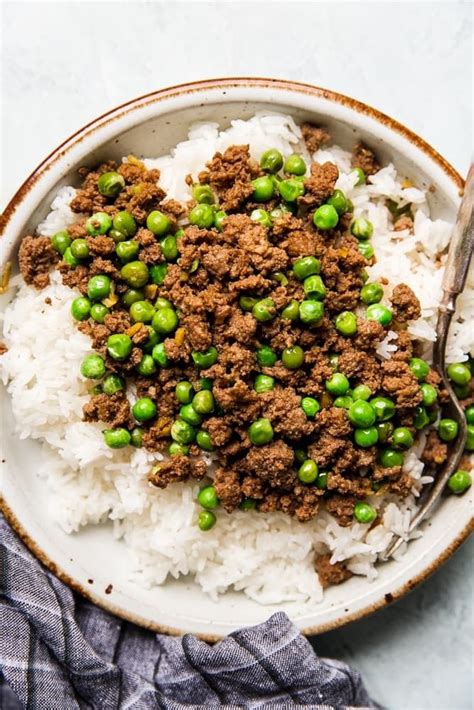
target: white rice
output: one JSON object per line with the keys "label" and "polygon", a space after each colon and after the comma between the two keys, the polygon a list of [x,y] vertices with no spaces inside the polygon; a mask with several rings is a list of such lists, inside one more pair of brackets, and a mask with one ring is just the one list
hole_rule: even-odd
{"label": "white rice", "polygon": [[[9,350],[0,360],[3,379],[8,386],[19,436],[40,439],[48,455],[41,472],[51,489],[51,513],[67,532],[75,532],[82,526],[113,519],[116,533],[131,550],[135,565],[132,576],[145,586],[161,584],[170,576],[191,575],[212,598],[232,587],[260,602],[271,603],[301,599],[321,600],[322,590],[314,570],[314,553],[332,552],[332,561],[347,561],[350,570],[371,580],[377,576],[376,558],[389,544],[394,532],[405,537],[421,486],[433,479],[423,475],[422,440],[406,455],[405,468],[414,477],[413,493],[403,500],[373,495],[371,502],[381,514],[381,522],[373,529],[358,523],[344,529],[325,511],[304,525],[283,514],[219,513],[216,527],[203,535],[197,527],[196,484],[174,484],[162,491],[147,484],[147,474],[153,462],[162,457],[142,450],[111,451],[103,442],[100,425],[81,422],[82,406],[88,399],[86,382],[79,373],[80,361],[90,349],[90,340],[77,330],[70,315],[71,290],[62,285],[57,271],[46,289],[38,293],[16,277],[11,284],[18,289],[4,316],[4,338]],[[392,284],[405,281],[419,297],[423,315],[409,327],[411,335],[423,343],[427,356],[434,338],[434,326],[440,298],[443,269],[434,260],[449,241],[451,225],[443,220],[431,220],[424,191],[405,185],[392,164],[384,167],[363,186],[355,187],[348,153],[335,145],[312,156],[318,161],[333,160],[341,171],[337,184],[354,202],[355,215],[366,215],[374,224],[373,244],[379,261],[369,269],[371,279],[388,278],[387,298]],[[181,143],[168,156],[144,160],[147,166],[161,169],[160,185],[175,199],[188,200],[191,194],[183,178],[190,173],[195,177],[215,152],[235,143],[248,143],[254,158],[269,147],[277,147],[285,156],[297,150],[306,154],[299,128],[289,116],[269,114],[232,122],[231,128],[220,132],[218,124],[202,124],[191,127],[188,140]],[[473,277],[461,299],[449,340],[447,361],[464,361],[474,346],[474,339],[470,323],[474,311]],[[77,219],[68,206],[76,190],[66,186],[59,191],[48,216],[38,227],[38,234],[52,235]],[[387,196],[401,205],[411,201],[415,215],[414,234],[393,231],[391,215],[384,203]],[[396,350],[397,334],[391,330],[379,348],[379,356],[387,358]],[[44,304],[48,296],[53,304]]]}

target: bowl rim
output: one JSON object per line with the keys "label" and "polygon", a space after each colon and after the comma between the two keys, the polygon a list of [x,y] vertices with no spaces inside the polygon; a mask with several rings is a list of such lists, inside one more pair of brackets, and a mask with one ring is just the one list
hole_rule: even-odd
{"label": "bowl rim", "polygon": [[[163,88],[139,96],[110,109],[89,122],[73,133],[48,154],[23,182],[8,203],[0,218],[0,237],[4,232],[11,219],[29,192],[51,166],[63,158],[71,148],[101,127],[133,111],[163,100],[193,93],[199,94],[208,90],[242,88],[278,90],[307,95],[341,105],[374,120],[403,137],[430,158],[446,174],[461,195],[464,187],[464,180],[453,166],[426,141],[397,120],[363,102],[340,93],[307,83],[283,79],[239,76],[192,81]],[[153,631],[173,635],[183,635],[186,631],[151,621],[100,597],[75,580],[52,560],[31,537],[9,505],[4,496],[0,492],[0,511],[28,549],[46,568],[76,592],[101,608],[126,620]],[[428,565],[412,578],[384,597],[352,613],[326,623],[300,629],[303,635],[312,635],[329,631],[363,618],[401,598],[425,580],[453,554],[474,529],[474,516],[443,551]],[[224,636],[197,632],[198,637],[209,642],[216,642]]]}

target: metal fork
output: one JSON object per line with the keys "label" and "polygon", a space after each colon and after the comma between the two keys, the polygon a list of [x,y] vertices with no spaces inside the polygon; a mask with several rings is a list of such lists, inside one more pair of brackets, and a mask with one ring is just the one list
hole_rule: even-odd
{"label": "metal fork", "polygon": [[[415,529],[434,507],[441,495],[449,478],[456,469],[461,458],[466,441],[467,427],[464,414],[445,372],[445,354],[448,332],[458,297],[464,287],[474,246],[474,216],[473,212],[474,190],[474,165],[471,164],[464,190],[464,195],[459,208],[456,224],[451,238],[442,286],[443,294],[439,310],[436,331],[437,336],[433,349],[433,368],[437,370],[449,395],[449,401],[443,407],[444,412],[459,424],[459,433],[446,461],[424,498],[421,506],[409,525],[408,534]],[[396,536],[381,558],[387,560],[400,546],[405,541],[406,537]]]}

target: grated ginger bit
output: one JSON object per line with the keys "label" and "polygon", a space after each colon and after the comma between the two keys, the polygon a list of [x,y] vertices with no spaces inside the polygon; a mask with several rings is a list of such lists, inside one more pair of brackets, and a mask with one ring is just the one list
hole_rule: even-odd
{"label": "grated ginger bit", "polygon": [[131,164],[141,168],[145,168],[143,161],[142,161],[132,154],[127,155],[127,161]]}
{"label": "grated ginger bit", "polygon": [[401,186],[403,188],[409,188],[414,186],[413,182],[410,179],[406,178],[402,181]]}
{"label": "grated ginger bit", "polygon": [[156,284],[150,284],[146,285],[144,290],[145,294],[146,297],[151,299],[155,298],[158,290],[158,285]]}
{"label": "grated ginger bit", "polygon": [[338,256],[339,256],[343,258],[347,257],[348,253],[348,251],[346,248],[342,248],[338,250]]}
{"label": "grated ginger bit", "polygon": [[171,424],[170,420],[164,417],[159,417],[156,423],[154,428],[156,429],[158,435],[164,437],[170,435],[171,431]]}
{"label": "grated ginger bit", "polygon": [[8,290],[12,269],[12,261],[6,262],[3,270],[0,276],[0,294],[4,293]]}
{"label": "grated ginger bit", "polygon": [[176,344],[180,347],[183,343],[185,338],[186,331],[184,327],[181,327],[176,330],[174,339]]}
{"label": "grated ginger bit", "polygon": [[129,335],[131,337],[135,334],[140,330],[142,326],[142,322],[137,322],[125,330],[125,334]]}
{"label": "grated ginger bit", "polygon": [[115,305],[118,301],[118,297],[115,293],[111,293],[107,298],[103,299],[102,303],[109,308]]}

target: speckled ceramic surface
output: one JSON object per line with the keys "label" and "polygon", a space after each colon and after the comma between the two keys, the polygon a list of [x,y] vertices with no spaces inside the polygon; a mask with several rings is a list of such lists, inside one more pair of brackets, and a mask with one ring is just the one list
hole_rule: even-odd
{"label": "speckled ceramic surface", "polygon": [[[77,167],[85,163],[94,163],[106,157],[119,158],[126,153],[157,155],[166,152],[186,135],[189,124],[197,120],[215,120],[225,127],[233,117],[247,118],[257,110],[277,110],[292,114],[296,120],[308,120],[325,123],[338,144],[349,146],[360,137],[376,149],[382,160],[393,160],[398,170],[422,187],[434,186],[430,201],[433,216],[453,220],[463,184],[456,172],[424,142],[390,119],[363,105],[336,94],[306,85],[265,80],[241,79],[196,83],[158,92],[136,100],[105,115],[80,131],[45,160],[20,189],[5,211],[2,259],[12,258],[22,234],[44,217],[57,187],[74,182]],[[41,447],[35,442],[17,440],[10,422],[8,398],[2,393],[3,448],[0,473],[1,491],[0,507],[33,551],[64,580],[99,604],[142,625],[173,632],[191,631],[210,638],[221,636],[240,626],[264,620],[276,607],[260,605],[237,593],[226,594],[215,604],[190,581],[172,581],[148,591],[128,581],[128,561],[126,549],[113,539],[108,526],[92,527],[72,536],[65,535],[48,515],[47,491],[36,475]],[[328,590],[322,604],[298,603],[280,605],[303,630],[313,632],[332,628],[369,613],[404,594],[446,559],[467,535],[471,527],[472,495],[445,499],[430,523],[426,524],[424,536],[411,544],[402,563],[390,562],[379,566],[379,577],[374,583],[355,577],[342,585]],[[105,593],[111,583],[113,591]]]}

